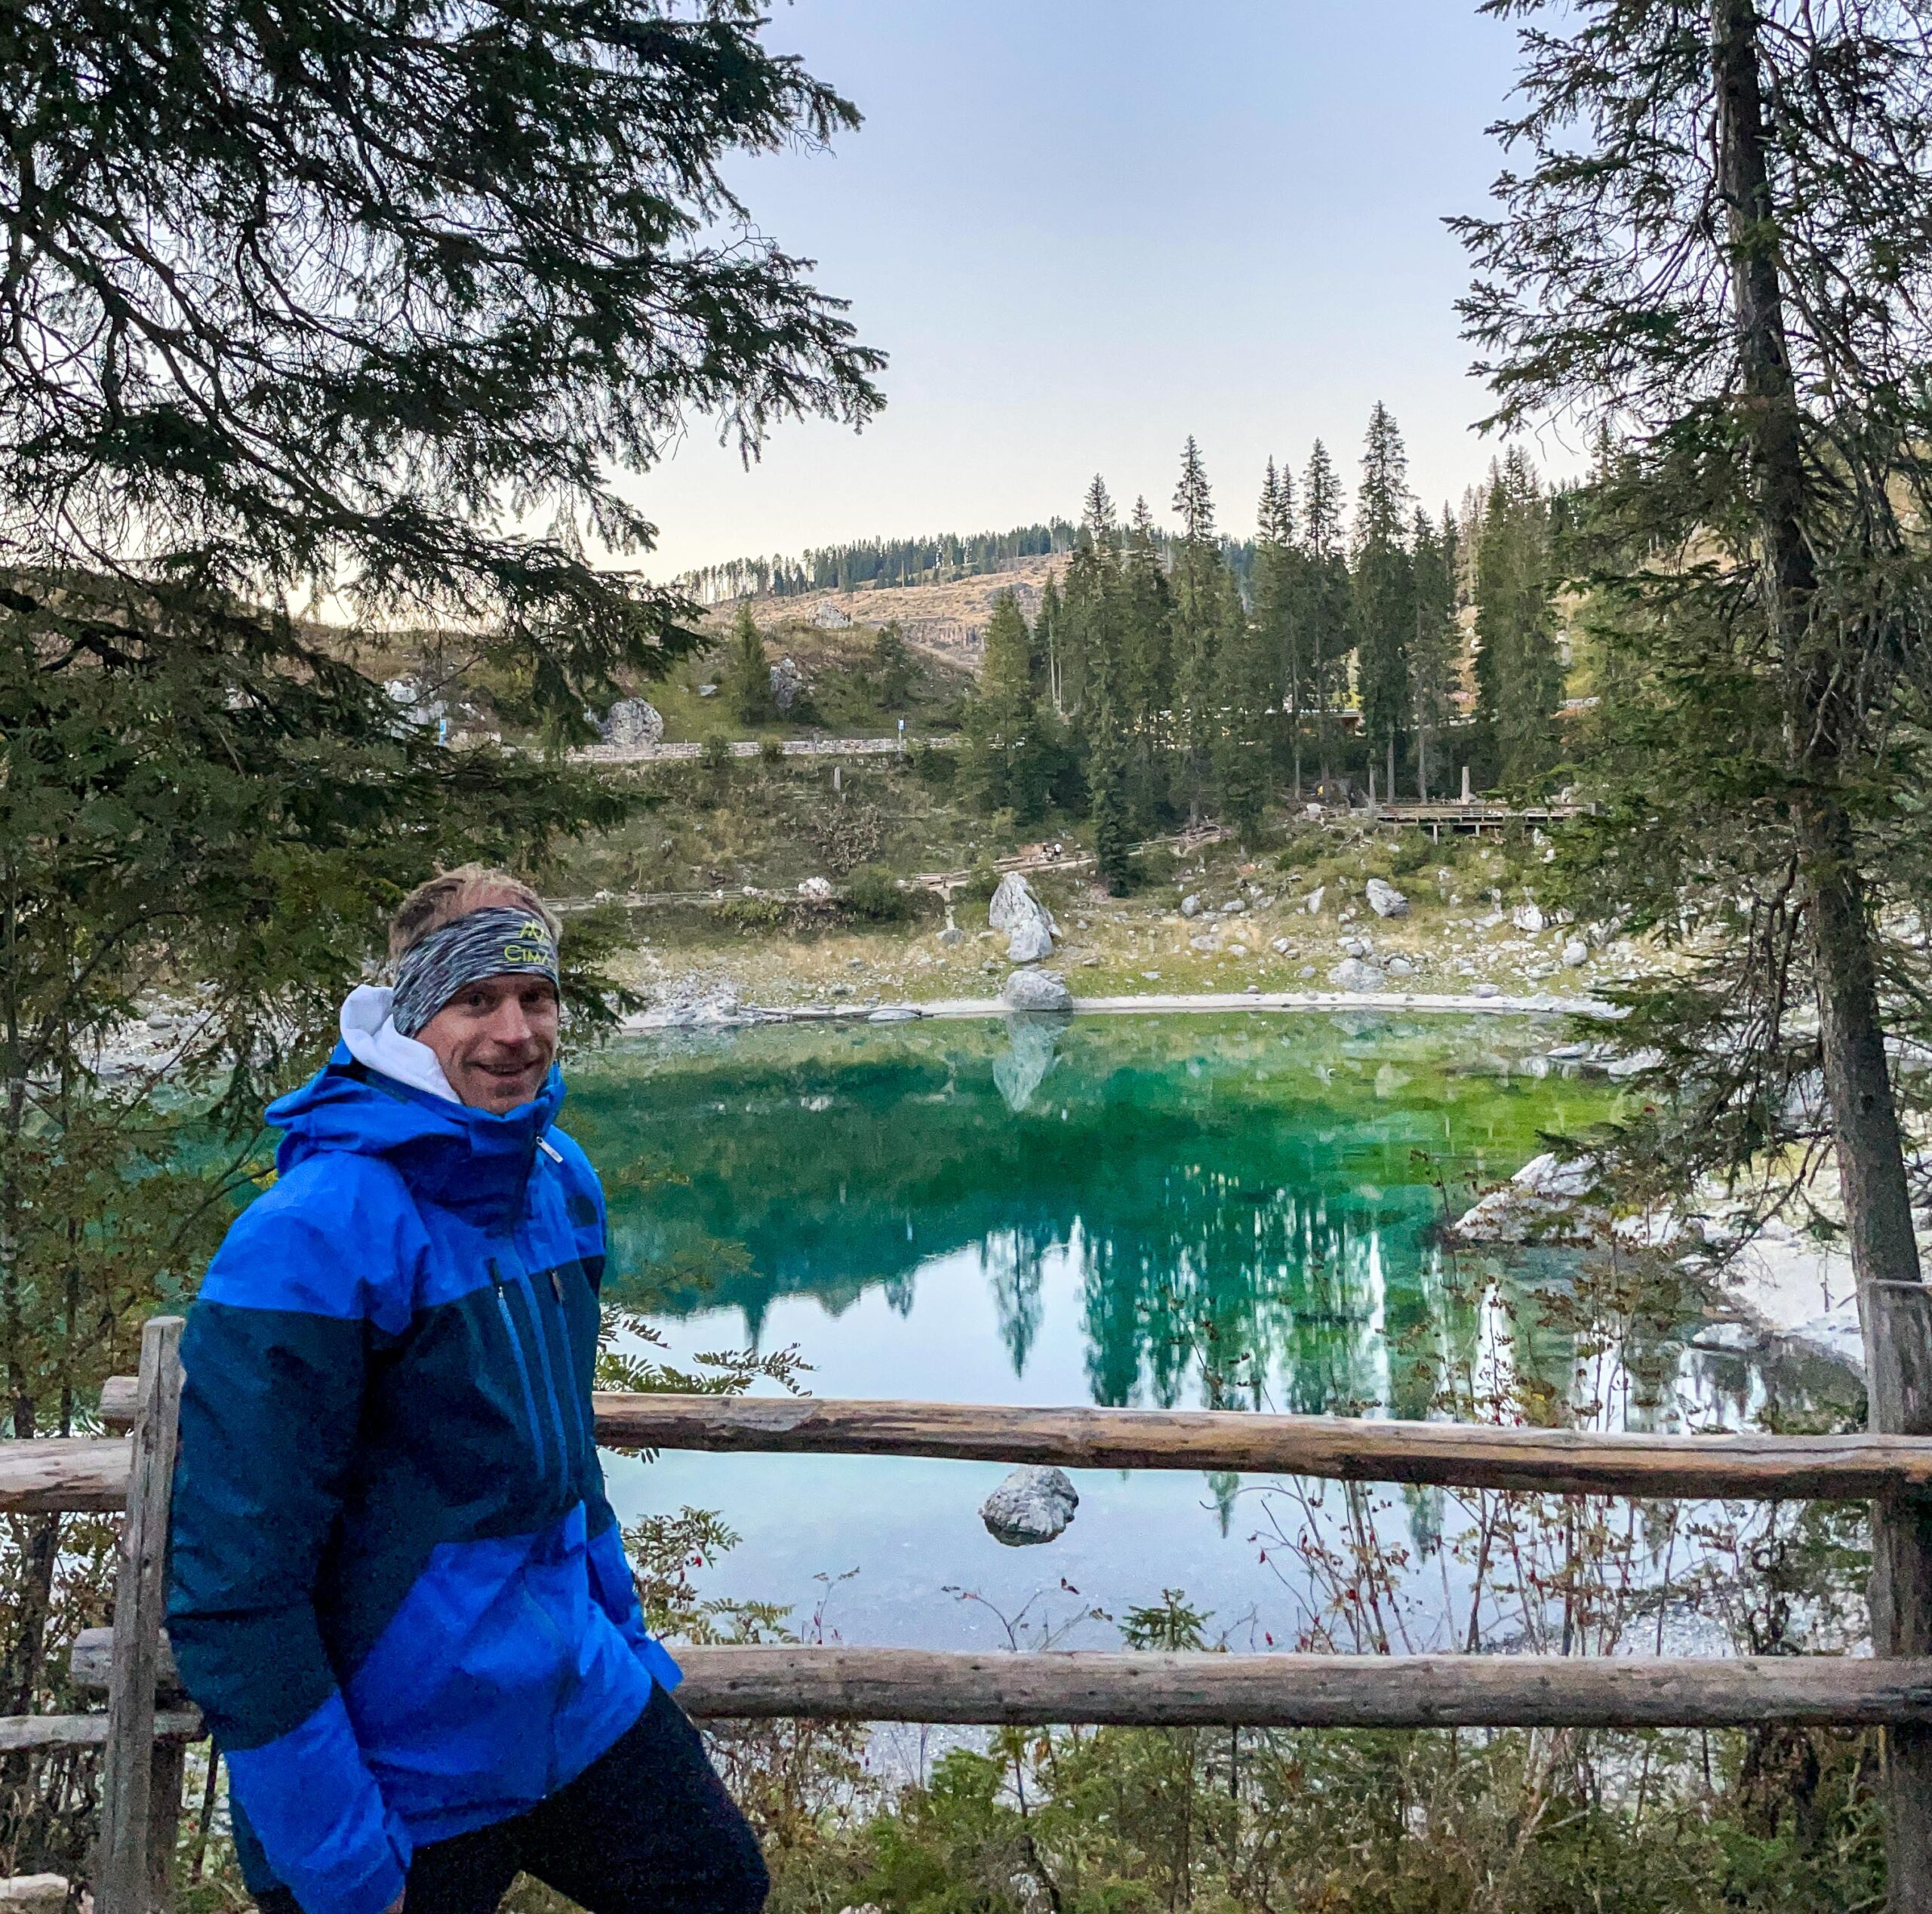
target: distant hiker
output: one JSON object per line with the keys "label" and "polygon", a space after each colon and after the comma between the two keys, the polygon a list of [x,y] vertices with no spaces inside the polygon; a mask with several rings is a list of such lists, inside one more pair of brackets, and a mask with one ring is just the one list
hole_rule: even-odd
{"label": "distant hiker", "polygon": [[489,1914],[520,1869],[599,1914],[753,1914],[768,1888],[760,1849],[670,1694],[679,1672],[645,1628],[594,1447],[589,1396],[606,1245],[602,1190],[581,1148],[552,1125],[559,1106],[558,925],[527,887],[472,867],[432,880],[402,903],[391,930],[396,986],[352,992],[329,1064],[267,1115],[282,1131],[276,1181],[238,1218],[208,1270],[188,1326],[169,1621],[176,1660],[229,1765],[235,1832],[248,1885],[269,1914],[379,1914],[406,1903],[410,1914]]}

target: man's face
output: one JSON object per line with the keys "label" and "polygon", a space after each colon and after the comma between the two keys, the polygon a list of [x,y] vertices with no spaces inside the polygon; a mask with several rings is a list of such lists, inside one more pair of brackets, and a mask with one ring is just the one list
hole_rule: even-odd
{"label": "man's face", "polygon": [[548,1074],[558,1042],[559,1008],[556,992],[547,978],[509,974],[468,983],[417,1032],[417,1039],[434,1051],[451,1088],[463,1103],[500,1115],[534,1100]]}

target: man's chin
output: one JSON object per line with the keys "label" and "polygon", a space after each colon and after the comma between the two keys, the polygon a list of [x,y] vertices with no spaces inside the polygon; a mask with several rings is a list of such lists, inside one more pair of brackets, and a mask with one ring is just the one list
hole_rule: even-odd
{"label": "man's chin", "polygon": [[541,1086],[541,1079],[524,1076],[512,1079],[501,1078],[481,1072],[471,1073],[472,1103],[494,1114],[506,1114],[533,1100]]}

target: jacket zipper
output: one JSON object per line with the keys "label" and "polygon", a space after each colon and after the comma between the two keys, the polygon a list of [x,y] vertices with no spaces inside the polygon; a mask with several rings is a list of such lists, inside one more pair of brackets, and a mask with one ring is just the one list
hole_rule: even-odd
{"label": "jacket zipper", "polygon": [[[565,1488],[569,1491],[571,1467],[558,1398],[568,1395],[577,1440],[575,1461],[586,1465],[595,1451],[586,1406],[577,1386],[568,1319],[558,1268],[553,1263],[546,1273],[554,1301],[561,1375],[553,1375],[537,1306],[535,1279],[527,1272],[537,1259],[532,1226],[537,1208],[534,1198],[534,1176],[527,1183],[519,1246],[525,1264],[525,1294],[531,1305],[533,1327],[536,1329],[560,1447],[565,1454]],[[538,1146],[553,1162],[561,1164],[563,1158],[545,1138],[538,1138]]]}
{"label": "jacket zipper", "polygon": [[496,1260],[493,1257],[488,1266],[494,1285],[497,1303],[510,1343],[521,1389],[529,1430],[534,1444],[540,1480],[545,1474],[545,1450],[535,1398],[521,1337],[517,1328],[505,1293],[504,1284]]}
{"label": "jacket zipper", "polygon": [[570,1485],[571,1459],[547,1337],[538,1315],[534,1284],[527,1269],[517,1279],[529,1312],[556,1438],[559,1460],[560,1485],[568,1492]]}

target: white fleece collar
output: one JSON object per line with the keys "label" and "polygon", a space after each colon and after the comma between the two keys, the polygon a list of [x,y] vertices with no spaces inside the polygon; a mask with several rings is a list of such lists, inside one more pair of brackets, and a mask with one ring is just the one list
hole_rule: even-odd
{"label": "white fleece collar", "polygon": [[457,1103],[460,1102],[448,1083],[435,1053],[426,1045],[398,1032],[389,1014],[393,992],[386,986],[363,985],[352,991],[341,1008],[340,1026],[342,1040],[357,1061],[396,1082]]}

